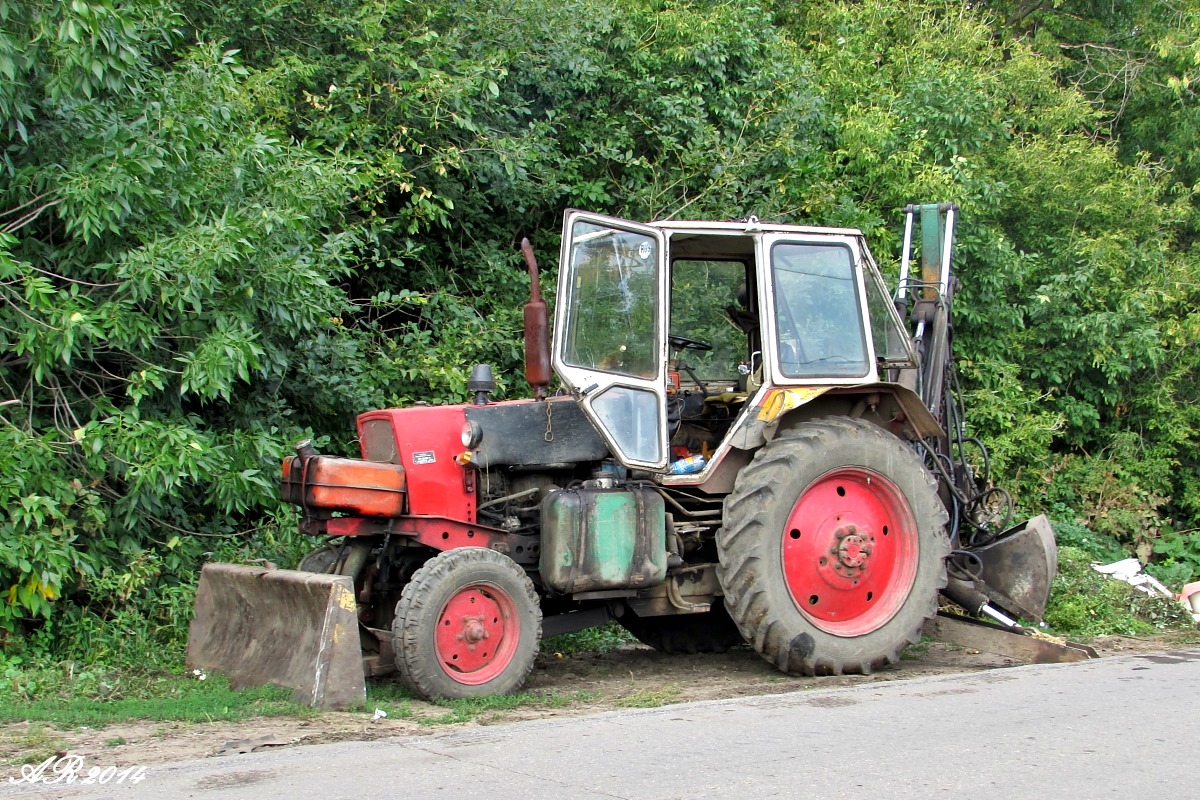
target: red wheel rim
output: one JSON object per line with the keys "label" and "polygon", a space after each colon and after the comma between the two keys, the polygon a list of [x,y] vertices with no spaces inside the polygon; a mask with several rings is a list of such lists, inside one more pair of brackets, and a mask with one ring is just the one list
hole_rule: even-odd
{"label": "red wheel rim", "polygon": [[503,673],[512,661],[520,636],[520,626],[514,602],[508,594],[493,584],[478,583],[461,588],[448,600],[438,617],[435,638],[436,655],[449,678],[466,685],[479,685],[494,679]]}
{"label": "red wheel rim", "polygon": [[782,562],[786,585],[798,609],[820,630],[839,636],[859,636],[877,630],[899,612],[914,584],[918,562],[919,546],[916,522],[906,500],[893,483],[877,473],[861,468],[842,468],[821,476],[803,492],[793,507],[782,535]]}

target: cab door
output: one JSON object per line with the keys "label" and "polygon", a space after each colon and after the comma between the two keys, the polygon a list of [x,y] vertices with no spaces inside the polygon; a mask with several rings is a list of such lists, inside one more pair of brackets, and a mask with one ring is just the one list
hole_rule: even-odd
{"label": "cab door", "polygon": [[664,471],[668,460],[665,381],[667,354],[665,300],[667,296],[666,238],[662,231],[651,226],[578,211],[568,211],[564,221],[553,343],[553,359],[556,372],[573,393],[581,397],[584,410],[622,464],[631,468]]}

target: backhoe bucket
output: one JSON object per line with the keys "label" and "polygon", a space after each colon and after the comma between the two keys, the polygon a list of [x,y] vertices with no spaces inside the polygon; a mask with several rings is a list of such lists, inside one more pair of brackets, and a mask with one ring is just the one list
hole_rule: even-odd
{"label": "backhoe bucket", "polygon": [[214,563],[203,566],[197,591],[194,617],[189,630],[187,661],[189,667],[224,673],[235,688],[268,684],[292,688],[294,700],[316,707],[344,708],[365,702],[365,683],[353,585],[350,577],[228,564]]}
{"label": "backhoe bucket", "polygon": [[1044,515],[1040,515],[1002,533],[990,543],[970,552],[982,562],[982,569],[979,575],[984,585],[976,587],[989,597],[995,605],[1014,615],[1040,622],[1045,611],[1052,582],[1057,573],[1057,546],[1050,523]]}

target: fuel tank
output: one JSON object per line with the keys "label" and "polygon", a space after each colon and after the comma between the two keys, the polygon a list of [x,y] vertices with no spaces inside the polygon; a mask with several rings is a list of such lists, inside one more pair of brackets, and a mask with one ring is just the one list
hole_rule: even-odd
{"label": "fuel tank", "polygon": [[651,587],[664,581],[667,568],[665,501],[655,490],[644,488],[584,488],[553,491],[543,500],[540,572],[545,585],[564,594],[603,590]]}
{"label": "fuel tank", "polygon": [[405,514],[406,478],[404,467],[400,465],[316,455],[303,459],[295,455],[284,459],[282,466],[281,499],[317,512],[342,512],[359,516],[389,518]]}

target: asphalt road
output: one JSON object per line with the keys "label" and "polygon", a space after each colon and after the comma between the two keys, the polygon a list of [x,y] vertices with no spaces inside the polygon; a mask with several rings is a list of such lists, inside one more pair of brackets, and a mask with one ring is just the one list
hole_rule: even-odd
{"label": "asphalt road", "polygon": [[2,783],[0,798],[30,795],[42,798],[180,798],[281,800],[452,797],[456,800],[540,800],[752,798],[847,798],[1008,800],[1117,797],[1142,800],[1200,797],[1200,647],[1169,654],[1127,656],[1074,664],[1019,667],[979,673],[601,714],[586,718],[534,721],[383,741],[310,746],[153,767],[138,785],[54,786]]}

